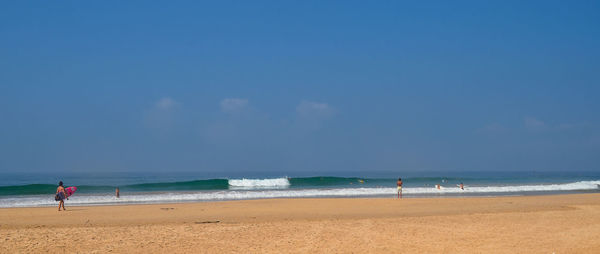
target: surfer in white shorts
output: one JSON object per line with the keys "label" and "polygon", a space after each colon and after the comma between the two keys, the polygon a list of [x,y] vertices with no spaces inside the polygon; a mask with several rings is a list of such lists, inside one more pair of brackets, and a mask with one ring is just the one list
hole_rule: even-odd
{"label": "surfer in white shorts", "polygon": [[401,179],[402,178],[398,178],[397,185],[397,190],[398,194],[397,198],[402,198],[402,185],[403,183]]}

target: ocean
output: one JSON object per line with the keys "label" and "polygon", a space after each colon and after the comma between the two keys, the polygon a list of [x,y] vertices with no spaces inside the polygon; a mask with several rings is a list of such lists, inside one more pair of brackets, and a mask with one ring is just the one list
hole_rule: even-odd
{"label": "ocean", "polygon": [[[66,173],[61,175],[44,173],[0,173],[0,207],[40,207],[56,205],[54,195],[58,181],[63,181],[65,186],[77,186],[77,192],[66,202],[66,206],[194,202],[254,199],[281,198],[369,197],[392,198],[396,197],[396,181],[399,176],[404,182],[403,197],[442,197],[564,194],[569,193],[600,193],[600,172],[400,172],[363,172],[295,174],[280,175],[271,173],[195,173],[191,172],[135,173]],[[120,190],[120,198],[114,197],[117,186]],[[458,187],[460,183],[464,183],[464,191]],[[440,185],[440,190],[434,187]]]}

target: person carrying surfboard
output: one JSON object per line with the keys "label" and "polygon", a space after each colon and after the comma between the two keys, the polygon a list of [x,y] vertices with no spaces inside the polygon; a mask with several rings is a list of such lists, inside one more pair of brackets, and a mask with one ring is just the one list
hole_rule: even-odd
{"label": "person carrying surfboard", "polygon": [[68,199],[62,180],[61,182],[60,180],[59,185],[57,188],[55,200],[59,201],[58,211],[61,211],[61,205],[64,211],[65,210],[67,209],[64,206],[64,199]]}

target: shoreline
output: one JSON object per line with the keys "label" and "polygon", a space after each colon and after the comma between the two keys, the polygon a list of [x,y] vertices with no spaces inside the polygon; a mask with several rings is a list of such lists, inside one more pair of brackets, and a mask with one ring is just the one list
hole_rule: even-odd
{"label": "shoreline", "polygon": [[[497,253],[516,252],[544,253],[561,252],[590,253],[600,247],[600,193],[556,195],[436,198],[319,198],[269,199],[163,204],[135,204],[107,206],[67,206],[67,211],[58,212],[56,207],[0,208],[0,252],[41,252],[62,250],[70,252],[177,252],[227,253],[245,251],[265,253],[352,252],[384,253],[445,252],[459,251],[464,253],[489,252]],[[64,234],[66,238],[77,240],[62,242],[50,240],[54,234]]]}
{"label": "shoreline", "polygon": [[[203,203],[220,202],[252,201],[259,200],[279,200],[316,199],[396,199],[396,194],[391,195],[361,196],[332,196],[310,197],[288,197],[282,198],[278,197],[272,198],[260,198],[238,199],[210,200],[159,201],[155,202],[120,202],[109,203],[87,204],[76,204],[70,205],[68,199],[65,204],[71,207],[89,207],[112,206],[158,205]],[[572,193],[574,192],[560,192],[542,192],[530,193],[526,192],[522,193],[505,193],[493,195],[489,194],[480,194],[476,193],[464,194],[447,193],[434,196],[425,194],[404,194],[403,199],[428,199],[479,198],[512,197],[552,196],[573,195],[600,194],[600,192],[595,191]],[[43,208],[56,207],[59,203],[57,202],[51,205],[33,206],[0,207],[0,210],[4,209],[23,208]],[[28,197],[26,196],[17,196],[16,198]]]}
{"label": "shoreline", "polygon": [[[343,199],[347,198],[351,199],[392,198],[396,196],[395,188],[344,188],[340,189],[291,189],[281,190],[277,189],[232,191],[200,191],[136,192],[122,193],[121,198],[117,199],[114,194],[106,193],[79,193],[66,202],[66,206],[106,206],[153,204],[170,204],[238,201],[269,199]],[[600,189],[573,190],[546,190],[524,191],[494,192],[482,192],[472,191],[466,187],[464,191],[455,188],[449,189],[443,189],[439,192],[425,193],[419,192],[415,193],[413,189],[407,188],[404,193],[404,198],[457,198],[490,197],[535,196],[571,195],[600,193]],[[42,195],[32,195],[0,196],[0,209],[14,208],[52,207],[57,204],[49,194]]]}

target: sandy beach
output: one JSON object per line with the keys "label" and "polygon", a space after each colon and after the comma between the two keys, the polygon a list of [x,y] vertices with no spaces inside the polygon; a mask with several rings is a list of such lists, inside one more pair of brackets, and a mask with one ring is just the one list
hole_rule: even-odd
{"label": "sandy beach", "polygon": [[163,253],[423,253],[599,253],[600,243],[600,194],[574,194],[539,196],[448,198],[410,198],[401,200],[378,198],[336,199],[273,199],[175,204],[69,207],[67,201],[67,212],[58,212],[56,207],[34,208],[0,208],[0,252],[5,253]]}

